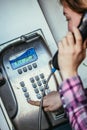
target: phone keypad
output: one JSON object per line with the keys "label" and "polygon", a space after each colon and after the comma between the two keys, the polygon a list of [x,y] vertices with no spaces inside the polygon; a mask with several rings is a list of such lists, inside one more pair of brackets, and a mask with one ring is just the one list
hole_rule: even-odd
{"label": "phone keypad", "polygon": [[[30,81],[32,87],[37,99],[41,99],[42,95],[42,93],[46,84],[47,81],[46,80],[44,73],[42,73],[38,75],[33,76],[35,77],[30,77],[29,81]],[[21,80],[20,85],[22,88],[22,92],[23,90],[24,96],[25,96],[27,100],[31,99],[29,92],[28,93],[27,88],[23,80],[22,82]],[[46,86],[45,94],[46,93],[47,95],[50,91],[49,86]]]}

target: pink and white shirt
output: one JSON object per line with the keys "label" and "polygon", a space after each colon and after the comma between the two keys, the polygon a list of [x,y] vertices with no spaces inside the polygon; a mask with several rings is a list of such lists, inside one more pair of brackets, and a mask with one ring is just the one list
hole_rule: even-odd
{"label": "pink and white shirt", "polygon": [[87,130],[87,89],[84,89],[81,79],[79,76],[75,76],[77,77],[73,77],[69,79],[67,79],[64,81],[63,82],[60,86],[59,88],[59,92],[61,97],[64,109],[69,119],[70,123],[72,127],[72,129],[77,130]]}

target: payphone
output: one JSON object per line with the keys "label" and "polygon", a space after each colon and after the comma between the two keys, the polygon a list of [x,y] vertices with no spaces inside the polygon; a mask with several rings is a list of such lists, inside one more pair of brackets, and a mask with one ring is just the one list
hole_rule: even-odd
{"label": "payphone", "polygon": [[[26,34],[15,39],[11,41],[9,41],[9,45],[3,49],[0,55],[1,63],[0,62],[0,67],[2,70],[5,80],[6,78],[6,83],[1,87],[0,88],[0,95],[3,101],[9,116],[16,129],[17,130],[38,130],[38,121],[39,107],[30,105],[27,101],[31,99],[34,100],[41,100],[42,96],[42,93],[48,77],[51,72],[52,65],[51,64],[51,60],[52,56],[50,51],[46,43],[46,41],[43,33],[41,29],[39,29],[31,33],[27,34]],[[48,129],[50,127],[50,123],[49,122],[50,121],[52,125],[53,126],[57,125],[68,120],[64,117],[64,113],[63,109],[59,109],[59,110],[53,113],[51,113],[45,114],[43,110],[42,116],[41,129],[44,130]],[[46,89],[45,90],[45,94],[47,94],[51,92],[52,91],[56,91],[58,86],[58,82],[55,75],[53,75],[50,80]],[[48,121],[48,117],[49,119],[49,121]]]}

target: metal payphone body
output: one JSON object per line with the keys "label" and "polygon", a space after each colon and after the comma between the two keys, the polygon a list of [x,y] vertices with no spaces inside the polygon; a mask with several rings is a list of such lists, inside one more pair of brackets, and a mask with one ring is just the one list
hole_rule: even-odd
{"label": "metal payphone body", "polygon": [[[0,96],[1,96],[7,110],[8,114],[17,130],[38,130],[38,121],[39,107],[34,106],[30,105],[27,101],[31,99],[36,100],[41,100],[43,90],[46,83],[46,81],[48,77],[51,72],[51,66],[50,61],[52,57],[50,51],[47,46],[45,39],[44,41],[44,36],[41,30],[36,30],[35,32],[27,34],[16,39],[11,41],[10,42],[9,46],[8,46],[2,51],[1,56],[2,64],[1,62],[0,66],[6,79],[6,82],[4,86],[0,88]],[[54,126],[62,122],[66,121],[63,110],[58,110],[57,112],[53,113],[49,113],[47,118],[46,114],[43,111],[42,116],[42,121],[41,125],[43,130],[47,129],[51,126],[50,125],[48,120],[48,117],[53,126]],[[48,86],[45,91],[46,95],[52,91],[56,91],[57,89],[58,83],[54,75],[53,75],[50,80]]]}

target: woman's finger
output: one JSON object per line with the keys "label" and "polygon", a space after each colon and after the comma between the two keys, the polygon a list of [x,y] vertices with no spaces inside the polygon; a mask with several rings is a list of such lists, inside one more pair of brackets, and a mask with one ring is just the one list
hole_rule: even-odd
{"label": "woman's finger", "polygon": [[31,104],[31,105],[40,106],[40,101],[36,101],[30,100],[27,102]]}
{"label": "woman's finger", "polygon": [[78,29],[75,27],[73,27],[73,32],[75,37],[76,43],[76,44],[81,45],[82,45],[82,37],[80,32],[79,29]]}

